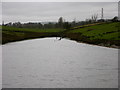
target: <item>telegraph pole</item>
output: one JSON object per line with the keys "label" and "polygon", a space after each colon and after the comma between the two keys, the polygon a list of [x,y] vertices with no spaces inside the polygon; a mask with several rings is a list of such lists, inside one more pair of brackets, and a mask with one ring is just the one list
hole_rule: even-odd
{"label": "telegraph pole", "polygon": [[118,3],[118,19],[120,22],[120,0]]}
{"label": "telegraph pole", "polygon": [[101,19],[103,19],[103,9],[102,7],[101,14]]}

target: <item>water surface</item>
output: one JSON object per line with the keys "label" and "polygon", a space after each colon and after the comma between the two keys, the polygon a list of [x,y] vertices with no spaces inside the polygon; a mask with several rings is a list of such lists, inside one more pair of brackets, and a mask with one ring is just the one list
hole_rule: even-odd
{"label": "water surface", "polygon": [[3,82],[2,87],[5,88],[117,88],[118,86],[118,49],[116,49],[90,45],[81,43],[77,43],[77,42],[65,39],[60,40],[60,41],[55,38],[45,38],[43,39],[39,39],[29,40],[11,43],[2,46],[3,52]]}

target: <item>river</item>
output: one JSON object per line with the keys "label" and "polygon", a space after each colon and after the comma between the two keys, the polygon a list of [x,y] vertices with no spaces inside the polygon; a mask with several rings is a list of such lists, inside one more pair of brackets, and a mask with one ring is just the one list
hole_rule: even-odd
{"label": "river", "polygon": [[2,45],[2,75],[2,87],[5,88],[117,88],[118,86],[118,49],[103,47],[99,46],[80,43],[71,40],[65,39],[59,40],[55,38],[45,38],[41,39],[37,39],[21,41],[12,43],[7,43],[9,44]]}

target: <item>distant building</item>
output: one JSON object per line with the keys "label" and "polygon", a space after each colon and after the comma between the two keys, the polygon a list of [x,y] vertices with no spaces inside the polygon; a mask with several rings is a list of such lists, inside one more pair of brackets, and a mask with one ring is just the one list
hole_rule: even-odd
{"label": "distant building", "polygon": [[120,0],[118,3],[118,19],[120,22]]}

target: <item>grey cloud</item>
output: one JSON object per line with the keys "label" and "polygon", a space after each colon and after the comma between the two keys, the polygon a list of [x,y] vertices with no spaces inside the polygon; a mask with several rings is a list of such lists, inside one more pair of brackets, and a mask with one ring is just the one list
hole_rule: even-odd
{"label": "grey cloud", "polygon": [[99,14],[99,16],[100,18],[101,8],[104,8],[105,18],[111,18],[117,15],[117,2],[83,2],[58,2],[39,2],[3,2],[2,4],[2,8],[3,12],[2,14],[3,16],[3,20],[6,22],[8,22],[13,21],[11,22],[19,21],[23,22],[36,21],[57,21],[57,19],[61,16],[65,18],[66,20],[70,21],[74,19],[75,18],[79,20],[85,20],[86,18],[90,18],[92,14]]}

